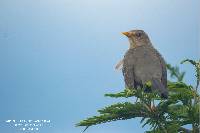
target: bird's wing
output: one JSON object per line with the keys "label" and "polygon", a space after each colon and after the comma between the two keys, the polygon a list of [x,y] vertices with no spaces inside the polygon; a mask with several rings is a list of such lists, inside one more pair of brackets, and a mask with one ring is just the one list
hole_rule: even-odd
{"label": "bird's wing", "polygon": [[165,88],[167,87],[167,73],[166,64],[164,59],[161,55],[157,50],[155,50],[158,58],[159,58],[159,60],[161,64],[162,74],[161,81]]}
{"label": "bird's wing", "polygon": [[133,65],[134,61],[134,57],[131,55],[133,55],[132,52],[134,51],[128,50],[125,55],[123,61],[123,66],[122,70],[124,78],[126,88],[131,89],[135,88],[134,87],[134,63]]}
{"label": "bird's wing", "polygon": [[161,81],[166,88],[167,88],[167,71],[165,62],[163,58],[161,59],[162,69],[162,76]]}
{"label": "bird's wing", "polygon": [[136,61],[134,64],[134,69],[135,77],[137,81],[143,83],[141,84],[145,84],[145,83],[153,78],[156,78],[160,80],[162,76],[162,72],[161,65],[159,58],[152,47],[148,46],[139,46],[141,47],[137,47],[134,52],[134,55],[133,55]]}
{"label": "bird's wing", "polygon": [[167,87],[166,89],[167,77],[166,68],[164,60],[157,50],[155,49],[151,46],[145,46],[136,48],[134,54],[134,58],[136,58],[136,61],[134,65],[135,80],[138,82],[140,82],[144,85],[147,81],[151,81],[152,83],[152,89],[158,90],[163,98],[166,98],[168,94]]}

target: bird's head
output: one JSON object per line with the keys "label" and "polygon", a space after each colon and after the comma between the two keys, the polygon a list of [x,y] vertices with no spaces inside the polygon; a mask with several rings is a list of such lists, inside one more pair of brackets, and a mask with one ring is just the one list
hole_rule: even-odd
{"label": "bird's head", "polygon": [[128,37],[130,44],[130,48],[133,48],[144,45],[151,45],[150,39],[149,38],[147,34],[142,30],[133,30],[126,32],[122,32],[122,34],[126,35]]}

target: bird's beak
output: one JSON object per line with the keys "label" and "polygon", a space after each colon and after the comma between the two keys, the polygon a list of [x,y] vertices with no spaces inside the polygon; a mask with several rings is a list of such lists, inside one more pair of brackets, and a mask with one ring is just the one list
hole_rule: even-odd
{"label": "bird's beak", "polygon": [[122,34],[127,36],[128,38],[130,35],[130,33],[128,32],[122,32]]}

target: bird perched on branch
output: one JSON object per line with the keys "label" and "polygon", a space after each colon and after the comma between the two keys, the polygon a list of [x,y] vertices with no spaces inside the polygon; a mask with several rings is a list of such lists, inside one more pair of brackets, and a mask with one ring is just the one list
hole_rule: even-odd
{"label": "bird perched on branch", "polygon": [[167,74],[166,65],[164,60],[160,54],[153,46],[147,34],[142,30],[132,30],[128,32],[123,32],[123,34],[127,36],[129,40],[130,45],[129,48],[125,54],[124,58],[120,61],[116,67],[116,68],[120,67],[121,64],[122,66],[122,70],[125,82],[126,88],[130,89],[134,89],[145,87],[145,86],[147,82],[151,84],[151,89],[154,90],[158,91],[161,98],[168,98],[167,81]]}

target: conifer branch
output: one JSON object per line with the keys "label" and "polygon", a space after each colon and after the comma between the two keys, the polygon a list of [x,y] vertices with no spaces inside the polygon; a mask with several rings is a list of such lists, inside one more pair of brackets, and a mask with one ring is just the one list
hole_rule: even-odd
{"label": "conifer branch", "polygon": [[169,70],[170,74],[171,79],[172,78],[176,78],[178,82],[181,82],[183,79],[185,75],[185,72],[180,72],[179,68],[176,66],[175,67],[170,65],[171,64],[168,64],[166,65],[168,70]]}
{"label": "conifer branch", "polygon": [[195,77],[196,75],[196,89],[197,91],[200,81],[200,60],[196,62],[196,61],[188,59],[184,60],[180,63],[182,64],[186,62],[188,62],[192,64],[195,68],[196,73]]}
{"label": "conifer branch", "polygon": [[[179,71],[178,67],[173,67],[170,65],[168,65],[168,69],[171,74],[171,76],[177,78],[177,82],[168,82],[169,97],[165,100],[161,99],[159,95],[155,92],[151,91],[150,93],[145,93],[144,88],[138,89],[126,89],[123,91],[118,93],[114,93],[105,94],[106,97],[117,98],[125,98],[134,97],[140,100],[136,102],[130,102],[118,103],[105,107],[102,109],[98,110],[99,114],[98,116],[94,116],[81,121],[75,125],[78,126],[85,126],[87,130],[87,128],[94,125],[120,120],[125,120],[134,118],[138,117],[141,118],[141,122],[143,128],[146,124],[150,126],[150,131],[145,131],[148,133],[184,133],[182,132],[189,133],[198,133],[200,125],[199,123],[200,107],[200,97],[198,93],[195,88],[182,82],[184,77],[185,73]],[[198,87],[199,77],[199,63],[192,60],[185,60],[182,62],[189,62],[195,66],[197,81],[198,81],[196,87]],[[192,124],[192,129],[190,130],[183,127],[183,126],[188,124]],[[153,102],[156,101],[156,103]]]}

